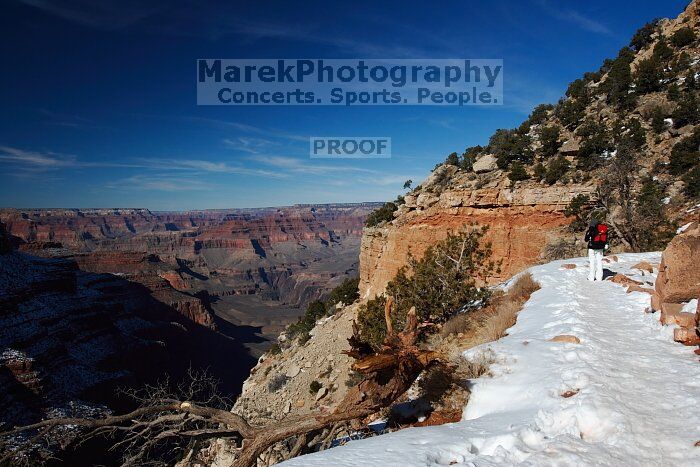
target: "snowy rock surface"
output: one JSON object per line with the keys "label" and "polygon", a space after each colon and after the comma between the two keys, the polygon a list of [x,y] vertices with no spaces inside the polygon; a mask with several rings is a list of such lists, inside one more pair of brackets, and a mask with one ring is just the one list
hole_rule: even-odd
{"label": "snowy rock surface", "polygon": [[[399,466],[472,465],[700,465],[700,448],[693,446],[700,438],[700,367],[692,349],[673,342],[673,326],[661,326],[658,315],[643,312],[649,304],[649,294],[635,292],[626,294],[626,287],[609,282],[588,282],[586,260],[578,257],[576,269],[562,269],[563,260],[529,269],[543,288],[534,293],[521,312],[517,323],[502,340],[469,350],[465,357],[491,349],[498,361],[491,369],[492,377],[485,376],[474,381],[473,394],[460,422],[438,426],[407,429],[381,436],[350,442],[344,446],[294,459],[283,464],[289,466],[359,466],[376,465]],[[653,281],[654,277],[631,268],[641,260],[657,264],[661,256],[657,253],[619,255],[619,260],[605,265],[613,273],[624,273],[641,282]],[[579,336],[581,344],[549,342],[551,338],[562,334]]]}

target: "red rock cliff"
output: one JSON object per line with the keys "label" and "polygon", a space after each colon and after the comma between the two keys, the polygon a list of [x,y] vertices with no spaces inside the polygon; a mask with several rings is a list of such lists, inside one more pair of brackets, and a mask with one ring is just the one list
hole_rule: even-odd
{"label": "red rock cliff", "polygon": [[[562,212],[573,197],[579,194],[590,194],[595,188],[589,185],[546,186],[536,185],[525,185],[512,189],[494,174],[493,181],[478,189],[475,183],[460,178],[451,167],[441,166],[421,185],[420,195],[406,195],[406,202],[395,214],[395,219],[387,225],[366,229],[362,241],[360,257],[360,296],[368,298],[381,293],[400,267],[406,264],[409,252],[418,257],[431,245],[446,237],[448,231],[455,231],[466,225],[489,225],[487,237],[492,243],[495,259],[502,260],[501,274],[493,279],[494,284],[538,262],[547,243],[561,233],[562,228],[571,223]],[[439,189],[440,179],[451,179],[450,185]]]}

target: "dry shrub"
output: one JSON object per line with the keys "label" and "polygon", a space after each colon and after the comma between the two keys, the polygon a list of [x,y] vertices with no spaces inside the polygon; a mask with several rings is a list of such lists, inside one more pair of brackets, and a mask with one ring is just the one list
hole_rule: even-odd
{"label": "dry shrub", "polygon": [[454,316],[445,323],[442,327],[440,331],[441,336],[444,337],[455,334],[466,333],[473,327],[474,320],[471,314],[465,313],[461,313]]}
{"label": "dry shrub", "polygon": [[467,379],[476,379],[488,373],[490,366],[495,360],[493,353],[488,350],[477,355],[470,359],[465,359],[465,362],[460,369],[461,376],[463,376]]}
{"label": "dry shrub", "polygon": [[468,380],[478,378],[488,373],[490,365],[494,362],[493,352],[485,351],[467,360],[461,357],[453,363],[449,364],[445,363],[434,365],[424,374],[418,382],[418,386],[421,395],[420,399],[428,403],[434,411],[448,413],[456,412],[460,414],[463,409],[468,403],[470,392]]}
{"label": "dry shrub", "polygon": [[518,313],[522,307],[522,303],[517,301],[502,301],[497,308],[495,313],[488,320],[485,325],[486,335],[489,341],[495,341],[507,335],[505,331],[516,323]]}
{"label": "dry shrub", "polygon": [[540,289],[540,284],[535,281],[530,272],[527,273],[521,274],[508,291],[508,295],[514,299],[526,301],[530,298],[531,294]]}
{"label": "dry shrub", "polygon": [[430,368],[421,378],[418,382],[418,385],[424,398],[430,403],[434,403],[442,399],[448,391],[459,385],[460,381],[456,374],[454,367],[443,364],[437,364]]}
{"label": "dry shrub", "polygon": [[506,335],[506,330],[515,324],[517,316],[523,305],[540,286],[529,272],[520,275],[507,291],[494,293],[488,305],[472,312],[458,315],[446,322],[443,326],[440,333],[442,338],[460,333],[468,335],[470,342],[476,345],[500,339]]}
{"label": "dry shrub", "polygon": [[576,239],[570,239],[560,238],[552,241],[546,245],[541,256],[546,261],[551,261],[575,257],[579,254],[580,249],[576,244]]}
{"label": "dry shrub", "polygon": [[468,402],[470,393],[468,381],[488,374],[491,365],[495,359],[493,352],[487,349],[466,359],[463,355],[463,350],[497,340],[506,335],[506,330],[516,323],[517,315],[533,292],[541,288],[529,272],[520,275],[508,289],[494,291],[486,306],[454,316],[443,325],[440,333],[433,336],[428,344],[443,355],[446,363],[433,367],[423,375],[418,384],[422,400],[429,402],[435,413],[460,413]]}
{"label": "dry shrub", "polygon": [[487,341],[497,340],[507,335],[506,330],[514,325],[516,322],[518,314],[524,304],[536,290],[540,289],[540,285],[533,278],[529,272],[519,276],[515,282],[498,302],[493,305],[494,311],[485,324],[485,332]]}

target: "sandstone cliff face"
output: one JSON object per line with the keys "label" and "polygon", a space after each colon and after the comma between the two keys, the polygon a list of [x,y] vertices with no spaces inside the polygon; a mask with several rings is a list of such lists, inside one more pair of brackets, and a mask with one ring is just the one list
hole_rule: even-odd
{"label": "sandstone cliff face", "polygon": [[[492,244],[495,259],[502,260],[501,273],[492,279],[494,284],[538,262],[545,246],[561,232],[571,221],[562,213],[573,197],[582,194],[591,194],[595,189],[593,185],[544,186],[533,184],[519,184],[512,189],[498,171],[491,174],[491,182],[477,189],[477,180],[467,180],[467,174],[456,174],[455,168],[440,166],[421,186],[421,195],[407,195],[405,204],[400,207],[393,222],[386,225],[366,230],[362,240],[360,256],[360,293],[362,298],[370,298],[382,293],[399,268],[406,264],[409,253],[419,257],[430,246],[446,237],[447,233],[470,225],[489,226],[487,238]],[[441,179],[449,179],[449,184],[437,192]]]}

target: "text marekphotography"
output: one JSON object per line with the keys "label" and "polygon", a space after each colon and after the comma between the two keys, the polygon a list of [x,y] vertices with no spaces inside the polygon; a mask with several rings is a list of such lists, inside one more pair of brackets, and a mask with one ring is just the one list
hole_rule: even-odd
{"label": "text marekphotography", "polygon": [[503,59],[455,59],[423,60],[409,59],[391,60],[369,59],[198,59],[197,64],[197,105],[455,105],[503,105]]}

